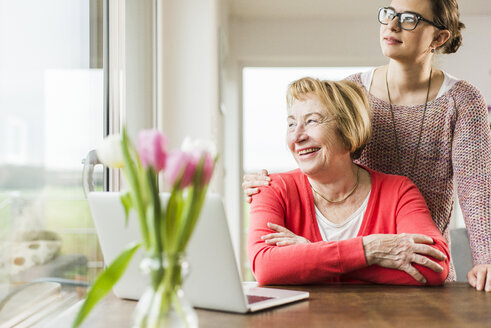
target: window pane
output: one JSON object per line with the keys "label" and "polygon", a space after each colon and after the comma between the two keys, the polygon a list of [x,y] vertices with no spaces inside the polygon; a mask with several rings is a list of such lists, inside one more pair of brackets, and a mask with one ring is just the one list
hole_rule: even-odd
{"label": "window pane", "polygon": [[[4,282],[24,282],[49,277],[55,277],[92,281],[96,273],[103,265],[88,205],[82,190],[82,160],[91,148],[101,141],[103,134],[103,79],[101,51],[102,37],[102,1],[70,0],[26,0],[18,1],[0,0],[0,96],[0,250],[0,279]],[[96,184],[102,185],[102,168],[95,173]]]}

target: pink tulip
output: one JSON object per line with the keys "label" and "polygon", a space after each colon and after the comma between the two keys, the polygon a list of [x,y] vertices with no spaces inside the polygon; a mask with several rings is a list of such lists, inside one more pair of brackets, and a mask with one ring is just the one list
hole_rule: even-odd
{"label": "pink tulip", "polygon": [[181,145],[181,149],[186,152],[193,155],[193,161],[195,161],[197,166],[202,158],[203,160],[203,167],[200,179],[200,182],[204,185],[208,184],[212,176],[215,164],[216,148],[214,144],[211,141],[199,139],[191,139],[190,137],[186,137]]}
{"label": "pink tulip", "polygon": [[205,185],[208,184],[212,176],[214,169],[214,164],[215,166],[214,160],[210,154],[208,153],[204,153],[203,173],[203,180],[202,180]]}
{"label": "pink tulip", "polygon": [[185,152],[179,150],[175,150],[170,153],[168,158],[167,165],[164,175],[165,178],[168,183],[173,186],[177,183],[177,181],[181,180],[179,187],[179,189],[183,189],[192,183],[193,179],[197,166],[197,162],[193,159],[191,155]]}
{"label": "pink tulip", "polygon": [[202,159],[203,161],[203,166],[200,178],[199,176],[201,186],[208,184],[211,178],[214,168],[214,160],[209,153],[201,150],[196,149],[193,153],[190,154],[190,160],[193,164],[196,169]]}
{"label": "pink tulip", "polygon": [[138,138],[138,153],[143,167],[145,168],[149,166],[154,168],[158,172],[164,169],[166,165],[167,155],[167,137],[163,134],[157,130],[153,129],[154,130],[144,130],[139,133]]}

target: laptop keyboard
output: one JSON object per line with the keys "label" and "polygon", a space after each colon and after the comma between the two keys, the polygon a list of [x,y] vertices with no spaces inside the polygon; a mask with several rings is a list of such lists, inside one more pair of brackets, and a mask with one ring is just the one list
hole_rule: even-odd
{"label": "laptop keyboard", "polygon": [[248,304],[251,304],[266,300],[272,299],[274,297],[269,297],[253,295],[245,295],[247,296]]}

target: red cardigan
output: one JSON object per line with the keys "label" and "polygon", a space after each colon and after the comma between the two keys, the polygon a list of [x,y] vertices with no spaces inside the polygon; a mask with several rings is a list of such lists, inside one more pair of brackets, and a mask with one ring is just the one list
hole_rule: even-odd
{"label": "red cardigan", "polygon": [[[400,270],[383,268],[377,265],[367,266],[362,243],[362,236],[373,234],[388,234],[415,233],[427,235],[435,240],[433,247],[443,252],[448,258],[444,261],[435,261],[445,269],[440,274],[417,264],[412,264],[425,276],[428,285],[442,285],[448,275],[450,254],[447,243],[435,225],[423,197],[416,187],[408,178],[385,174],[368,169],[371,177],[371,192],[366,211],[357,237],[347,240],[327,242],[323,241],[317,224],[311,187],[306,176],[298,169],[290,172],[271,175],[271,186],[260,188],[259,194],[253,196],[250,212],[250,222],[247,251],[252,270],[258,282],[263,285],[272,284],[298,284],[347,282],[416,285],[421,285],[408,274]],[[284,246],[267,245],[260,237],[273,232],[266,226],[268,221],[286,227],[294,233],[307,239],[312,243]]]}

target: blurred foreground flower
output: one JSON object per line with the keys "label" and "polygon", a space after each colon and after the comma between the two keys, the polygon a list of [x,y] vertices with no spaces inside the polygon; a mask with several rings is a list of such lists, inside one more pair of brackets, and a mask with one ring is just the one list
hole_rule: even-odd
{"label": "blurred foreground flower", "polygon": [[121,146],[121,137],[118,133],[114,135],[111,135],[105,138],[99,147],[96,148],[97,155],[100,161],[105,165],[111,168],[122,168],[124,164],[124,161]]}
{"label": "blurred foreground flower", "polygon": [[197,168],[197,161],[194,160],[191,154],[184,152],[180,150],[173,150],[169,156],[168,160],[168,164],[167,168],[164,173],[164,177],[167,183],[172,186],[176,188],[182,189],[190,185],[192,181],[195,172]]}
{"label": "blurred foreground flower", "polygon": [[143,167],[145,168],[149,166],[153,167],[156,171],[160,171],[164,169],[166,164],[167,152],[167,138],[162,133],[157,130],[145,130],[141,131],[138,137],[138,153]]}
{"label": "blurred foreground flower", "polygon": [[[128,218],[129,211],[134,209],[138,216],[145,256],[140,266],[150,274],[151,285],[142,297],[136,309],[134,327],[161,327],[169,325],[169,320],[177,320],[186,327],[197,325],[197,318],[192,307],[186,304],[181,292],[182,278],[181,274],[183,255],[197,222],[217,159],[214,144],[205,141],[186,139],[180,150],[167,151],[167,137],[157,130],[146,130],[139,132],[137,150],[127,136],[126,128],[121,135],[108,136],[97,150],[98,158],[106,165],[114,168],[121,167],[130,190],[120,196]],[[99,276],[91,289],[72,326],[78,327],[98,301],[106,295],[122,275],[140,244],[134,244],[128,246],[114,262]],[[162,203],[159,193],[158,182],[159,172],[163,172],[165,180],[171,187],[171,192],[166,203]]]}

